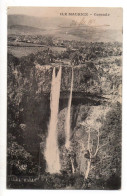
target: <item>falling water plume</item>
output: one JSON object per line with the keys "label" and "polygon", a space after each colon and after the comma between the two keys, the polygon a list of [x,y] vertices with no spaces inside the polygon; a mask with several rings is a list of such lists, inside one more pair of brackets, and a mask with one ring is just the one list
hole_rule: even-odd
{"label": "falling water plume", "polygon": [[71,85],[70,94],[68,104],[67,113],[65,125],[65,129],[66,141],[65,145],[66,149],[69,149],[70,147],[70,139],[71,125],[70,119],[71,115],[71,108],[72,98],[73,84],[73,66],[72,68],[72,72]]}
{"label": "falling water plume", "polygon": [[56,77],[55,71],[56,73],[56,69],[54,66],[52,76],[51,90],[50,97],[50,106],[51,114],[48,129],[48,136],[46,141],[46,145],[45,156],[47,164],[47,172],[52,173],[60,173],[61,166],[60,165],[59,151],[57,139],[57,123],[58,119],[59,103],[60,94],[61,78],[61,66]]}

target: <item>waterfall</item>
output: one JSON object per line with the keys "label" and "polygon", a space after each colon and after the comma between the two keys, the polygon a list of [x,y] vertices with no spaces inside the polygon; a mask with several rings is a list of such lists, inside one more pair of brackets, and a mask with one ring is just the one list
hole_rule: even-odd
{"label": "waterfall", "polygon": [[50,106],[51,114],[48,129],[48,136],[46,141],[46,145],[45,156],[47,164],[47,172],[52,173],[60,173],[60,168],[61,170],[60,163],[59,152],[57,140],[57,123],[59,107],[60,88],[61,84],[61,66],[56,77],[55,71],[56,73],[56,69],[54,66],[52,76],[51,90],[50,97]]}
{"label": "waterfall", "polygon": [[73,66],[72,69],[72,73],[71,84],[70,95],[68,103],[67,113],[65,125],[65,129],[66,141],[65,145],[66,149],[69,149],[70,145],[70,137],[71,125],[69,124],[71,124],[70,120],[71,112],[71,107],[72,97],[73,83]]}

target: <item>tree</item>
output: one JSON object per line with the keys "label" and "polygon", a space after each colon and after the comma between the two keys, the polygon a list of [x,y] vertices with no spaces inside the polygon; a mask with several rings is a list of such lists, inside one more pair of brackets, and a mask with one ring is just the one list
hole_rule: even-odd
{"label": "tree", "polygon": [[8,162],[7,160],[8,166],[8,175],[10,174],[14,175],[18,174],[22,174],[24,175],[29,174],[34,172],[35,168],[33,164],[32,157],[24,148],[24,147],[18,144],[16,140],[16,136],[15,138],[12,134],[8,134],[8,145],[7,152],[8,158],[7,156]]}
{"label": "tree", "polygon": [[[119,178],[120,180],[121,172],[121,120],[121,104],[119,103],[115,103],[110,107],[106,109],[102,113],[103,107],[100,111],[100,108],[95,107],[95,110],[91,113],[91,117],[89,117],[88,121],[86,118],[85,122],[81,124],[83,125],[85,129],[87,134],[87,146],[86,151],[84,155],[87,161],[87,165],[86,169],[84,172],[85,181],[89,178],[92,179],[99,179],[105,183],[107,187],[111,186],[111,183],[110,179],[114,176],[114,179]],[[112,183],[112,187],[115,189],[116,188]],[[97,119],[92,121],[92,118]]]}

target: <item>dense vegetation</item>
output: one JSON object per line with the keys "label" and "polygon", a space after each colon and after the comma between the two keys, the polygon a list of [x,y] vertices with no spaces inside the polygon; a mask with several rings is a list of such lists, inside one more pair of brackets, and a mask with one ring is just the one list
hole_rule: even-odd
{"label": "dense vegetation", "polygon": [[[121,163],[121,104],[118,98],[120,97],[118,90],[121,84],[121,75],[119,73],[121,69],[121,61],[120,56],[122,55],[120,43],[83,43],[72,41],[62,41],[62,47],[66,47],[66,51],[58,52],[49,48],[25,57],[18,58],[8,53],[8,158],[7,164],[8,172],[8,187],[13,188],[28,188],[61,189],[120,189]],[[72,116],[75,121],[74,123],[72,119],[72,147],[70,152],[66,152],[64,148],[64,135],[62,130],[66,107],[67,107],[67,101],[63,102],[59,113],[60,125],[59,146],[63,158],[63,166],[60,175],[51,175],[45,171],[46,163],[44,156],[45,142],[47,135],[47,130],[50,112],[49,103],[49,86],[47,89],[48,93],[46,95],[42,86],[50,85],[52,69],[51,65],[64,62],[68,68],[71,65],[78,67],[79,71],[83,72],[82,69],[87,70],[87,74],[76,76],[75,84],[77,88],[82,90],[87,86],[88,90],[95,87],[95,81],[97,80],[97,85],[101,87],[101,97],[108,94],[111,98],[103,103],[95,101],[94,104],[90,100],[86,103],[76,102],[76,105],[72,104]],[[87,117],[94,120],[95,127],[91,129],[91,136],[88,140],[89,129],[84,125],[87,121]],[[63,64],[63,72],[65,80],[61,85],[65,84],[64,88],[67,92],[69,86],[68,79],[68,73]],[[102,124],[99,130],[99,144],[98,141],[98,130],[94,130],[98,123]],[[89,161],[91,165],[89,171],[84,166],[88,164]],[[100,116],[92,115],[97,111],[101,111]],[[48,41],[53,45],[57,44],[50,38]],[[15,176],[17,180],[9,180],[11,176]],[[72,171],[72,162],[76,171]],[[90,159],[89,153],[94,156]],[[49,68],[43,69],[49,64]],[[87,148],[88,142],[91,147]],[[47,44],[47,39],[45,38],[45,43]],[[88,171],[88,176],[86,175],[86,171]],[[48,79],[44,78],[45,74]],[[81,143],[84,147],[80,147]],[[81,160],[83,166],[80,165]],[[84,66],[81,69],[80,65]],[[94,151],[98,148],[97,152]],[[66,169],[64,169],[64,163]]]}

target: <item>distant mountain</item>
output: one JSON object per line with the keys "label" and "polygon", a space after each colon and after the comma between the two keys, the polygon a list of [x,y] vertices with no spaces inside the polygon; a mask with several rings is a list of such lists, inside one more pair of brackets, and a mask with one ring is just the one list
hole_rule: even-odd
{"label": "distant mountain", "polygon": [[8,27],[10,28],[8,29],[15,29],[22,30],[23,29],[29,31],[34,30],[32,31],[39,30],[41,31],[45,29],[43,29],[30,26],[22,25],[12,25]]}
{"label": "distant mountain", "polygon": [[51,35],[60,39],[71,40],[82,40],[90,42],[104,42],[117,41],[121,41],[122,39],[122,34],[123,33],[118,30],[109,29],[109,27],[107,26],[102,26],[98,27],[94,26],[86,26],[82,27],[78,26],[71,26],[73,20],[65,17],[43,17],[43,18],[31,16],[21,15],[8,15],[8,34],[34,34],[47,35]]}
{"label": "distant mountain", "polygon": [[70,18],[70,20],[60,17],[50,17],[52,18],[46,17],[42,17],[44,18],[31,16],[21,15],[8,15],[8,27],[12,26],[13,25],[23,25],[30,26],[38,28],[43,28],[41,29],[51,27],[57,28],[59,25],[63,24],[61,25],[65,26],[70,24],[72,20]]}
{"label": "distant mountain", "polygon": [[41,33],[44,31],[46,30],[44,29],[38,28],[30,26],[23,25],[19,25],[15,24],[17,25],[12,25],[8,26],[8,33],[11,34],[31,34],[38,33],[36,34]]}

